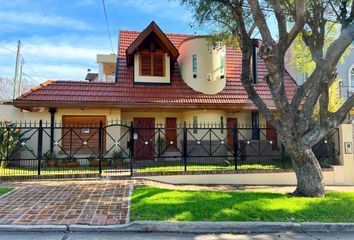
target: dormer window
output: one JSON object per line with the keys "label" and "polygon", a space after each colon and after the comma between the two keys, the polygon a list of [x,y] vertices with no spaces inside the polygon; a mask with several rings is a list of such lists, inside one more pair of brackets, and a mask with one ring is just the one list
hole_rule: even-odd
{"label": "dormer window", "polygon": [[168,38],[153,21],[143,32],[138,35],[138,36],[126,50],[126,55],[127,65],[134,67],[134,83],[144,84],[145,83],[170,84],[172,75],[171,71],[179,55],[178,50]]}
{"label": "dormer window", "polygon": [[153,52],[144,51],[140,52],[140,75],[143,76],[161,76],[159,77],[165,76],[165,54],[162,52]]}

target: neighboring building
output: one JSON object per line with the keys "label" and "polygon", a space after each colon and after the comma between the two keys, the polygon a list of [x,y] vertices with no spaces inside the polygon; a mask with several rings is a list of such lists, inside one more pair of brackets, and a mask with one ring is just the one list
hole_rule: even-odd
{"label": "neighboring building", "polygon": [[[132,122],[136,126],[153,127],[158,123],[174,129],[179,124],[186,122],[196,126],[201,123],[215,123],[221,126],[246,125],[255,129],[267,124],[263,115],[258,113],[258,109],[249,98],[240,80],[241,70],[241,52],[231,47],[219,46],[210,46],[206,36],[201,36],[181,34],[164,34],[153,21],[144,31],[120,31],[118,58],[114,55],[98,55],[97,60],[99,67],[98,79],[90,81],[47,81],[36,87],[14,100],[13,105],[23,110],[33,112],[29,116],[34,117],[38,111],[38,118],[50,121],[61,121],[64,126],[77,123],[97,123],[101,121],[105,123],[112,119],[128,123]],[[252,80],[257,91],[269,107],[275,110],[271,95],[264,78],[267,73],[265,64],[260,58],[254,57],[253,62],[253,70]],[[289,75],[285,75],[285,86],[290,99],[296,88],[296,83]],[[169,132],[169,137],[177,138],[176,132]],[[267,134],[267,138],[276,138],[276,134]],[[219,133],[226,136],[227,131]],[[255,134],[254,139],[261,138]]]}
{"label": "neighboring building", "polygon": [[97,62],[99,67],[98,80],[97,78],[98,81],[109,82],[115,82],[116,76],[117,59],[117,55],[115,54],[103,55],[105,54],[98,54],[97,57]]}
{"label": "neighboring building", "polygon": [[349,55],[344,57],[344,63],[338,63],[337,67],[338,75],[342,82],[341,87],[341,94],[344,99],[347,99],[353,92],[354,94],[354,50],[350,48],[350,52]]}
{"label": "neighboring building", "polygon": [[[344,57],[344,62],[339,62],[337,65],[338,78],[341,80],[341,85],[340,89],[343,99],[347,99],[354,91],[354,53],[353,49],[349,49],[349,55]],[[307,80],[308,76],[307,74],[299,71],[297,69],[293,62],[294,58],[291,53],[292,47],[288,50],[285,61],[286,67],[289,73],[297,83],[299,85],[301,85]]]}

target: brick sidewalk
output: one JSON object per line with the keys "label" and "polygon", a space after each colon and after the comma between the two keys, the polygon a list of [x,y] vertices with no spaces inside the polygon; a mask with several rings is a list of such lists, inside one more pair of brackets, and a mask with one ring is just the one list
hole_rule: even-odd
{"label": "brick sidewalk", "polygon": [[2,184],[0,186],[16,187],[12,192],[0,198],[0,224],[85,224],[98,225],[123,224],[129,221],[128,211],[131,192],[133,188],[133,181],[127,180],[93,181],[88,180],[86,181],[42,181]]}

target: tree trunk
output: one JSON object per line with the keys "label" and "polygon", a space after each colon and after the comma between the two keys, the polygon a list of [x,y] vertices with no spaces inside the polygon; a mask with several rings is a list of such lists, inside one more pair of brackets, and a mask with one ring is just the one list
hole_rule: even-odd
{"label": "tree trunk", "polygon": [[298,196],[319,197],[324,196],[324,186],[323,179],[322,170],[318,161],[316,157],[311,148],[308,147],[299,141],[293,140],[295,141],[284,141],[285,148],[289,156],[292,160],[293,165],[297,180],[297,187],[293,194]]}

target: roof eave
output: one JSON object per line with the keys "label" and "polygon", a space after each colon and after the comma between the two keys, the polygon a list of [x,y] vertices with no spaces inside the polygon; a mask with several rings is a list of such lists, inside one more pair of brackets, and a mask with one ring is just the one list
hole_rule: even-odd
{"label": "roof eave", "polygon": [[[65,107],[94,108],[100,107],[109,108],[147,108],[170,109],[211,109],[244,110],[259,110],[254,104],[238,104],[232,103],[228,104],[222,103],[219,104],[215,103],[210,103],[206,104],[202,103],[147,103],[140,103],[108,102],[82,102],[48,101],[34,101],[18,100],[14,100],[14,106],[21,109],[29,110],[40,107],[57,108],[61,107]],[[272,110],[275,110],[275,107],[268,107]]]}

